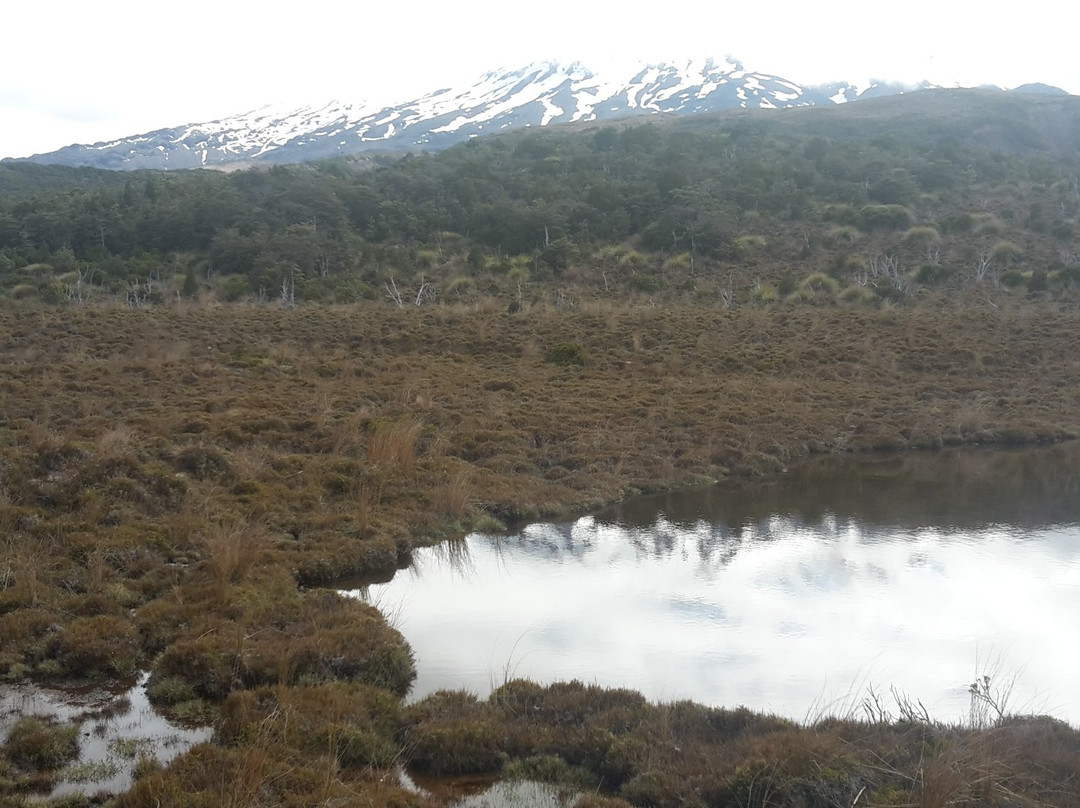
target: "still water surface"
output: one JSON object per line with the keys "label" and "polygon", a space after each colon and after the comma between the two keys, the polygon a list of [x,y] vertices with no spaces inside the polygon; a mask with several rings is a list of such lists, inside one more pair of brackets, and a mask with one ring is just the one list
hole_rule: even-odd
{"label": "still water surface", "polygon": [[0,691],[0,738],[6,738],[14,724],[24,716],[53,717],[61,724],[79,723],[79,754],[77,759],[57,773],[56,784],[47,796],[54,797],[75,794],[121,793],[131,787],[134,767],[141,756],[153,757],[163,766],[195,744],[211,739],[212,731],[209,727],[185,728],[165,718],[150,705],[145,688],[148,674],[143,672],[131,686],[114,690],[95,687],[73,688],[50,688],[28,683],[10,686]]}
{"label": "still water surface", "polygon": [[639,500],[565,523],[531,525],[513,536],[478,535],[417,552],[413,565],[390,580],[351,591],[382,608],[410,642],[418,660],[414,699],[441,688],[465,688],[484,695],[507,678],[527,677],[543,682],[571,679],[634,688],[655,700],[689,699],[717,706],[744,705],[798,719],[857,711],[872,688],[895,713],[890,687],[923,703],[934,718],[949,721],[970,718],[969,686],[976,675],[989,675],[996,697],[1011,691],[1008,707],[1021,712],[1046,712],[1080,725],[1080,472],[1080,446],[1068,445],[1025,451],[973,450],[892,457],[821,459],[770,485],[721,487]]}

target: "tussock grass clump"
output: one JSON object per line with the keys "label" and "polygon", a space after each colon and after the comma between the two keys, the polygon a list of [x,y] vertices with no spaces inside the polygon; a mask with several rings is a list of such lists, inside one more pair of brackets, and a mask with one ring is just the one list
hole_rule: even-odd
{"label": "tussock grass clump", "polygon": [[401,421],[378,421],[371,426],[368,442],[368,459],[376,465],[389,471],[404,474],[411,473],[415,466],[418,444],[425,428],[421,421],[413,419],[406,419]]}
{"label": "tussock grass clump", "polygon": [[73,619],[63,627],[56,638],[53,654],[68,675],[93,678],[123,676],[131,676],[138,668],[142,659],[135,628],[128,620],[112,615],[91,616]]}
{"label": "tussock grass clump", "polygon": [[198,547],[203,557],[203,565],[207,574],[214,583],[221,598],[226,598],[229,585],[240,580],[246,572],[262,556],[266,543],[266,537],[257,530],[242,524],[227,524],[218,523],[210,525],[198,544]]}
{"label": "tussock grass clump", "polygon": [[400,701],[385,690],[352,683],[334,682],[310,687],[292,688],[266,688],[233,692],[222,705],[218,736],[222,742],[231,745],[243,745],[262,735],[268,735],[284,746],[333,755],[342,767],[387,769],[392,766],[400,753],[395,737],[399,722]]}
{"label": "tussock grass clump", "polygon": [[79,745],[79,728],[77,724],[60,724],[55,719],[31,716],[18,719],[12,727],[3,746],[3,753],[16,765],[32,769],[54,769],[59,768],[78,755]]}
{"label": "tussock grass clump", "polygon": [[[389,538],[367,538],[348,534],[338,531],[313,531],[305,535],[302,548],[295,555],[294,569],[298,582],[305,586],[316,586],[329,585],[348,576],[394,571],[407,563],[407,547]],[[370,517],[361,509],[355,522],[357,531],[362,534],[370,532]]]}
{"label": "tussock grass clump", "polygon": [[338,680],[357,682],[404,695],[416,674],[411,652],[401,635],[387,624],[378,611],[367,604],[323,590],[313,591],[283,603],[258,602],[249,612],[204,629],[201,623],[171,642],[155,662],[147,689],[152,698],[173,702],[194,697],[212,700],[221,700],[233,690],[273,684],[306,684]]}
{"label": "tussock grass clump", "polygon": [[272,725],[249,742],[238,746],[222,747],[207,743],[194,747],[163,770],[141,777],[129,791],[113,801],[116,808],[139,808],[150,805],[166,808],[212,808],[266,805],[299,808],[314,805],[362,805],[437,808],[443,802],[402,789],[387,770],[365,771],[341,767],[334,756],[295,748],[282,743],[274,734]]}
{"label": "tussock grass clump", "polygon": [[405,740],[409,764],[419,769],[437,775],[498,772],[509,757],[504,750],[505,740],[499,721],[499,713],[490,703],[481,701],[473,694],[460,691],[438,691],[406,709],[402,715],[408,728]]}

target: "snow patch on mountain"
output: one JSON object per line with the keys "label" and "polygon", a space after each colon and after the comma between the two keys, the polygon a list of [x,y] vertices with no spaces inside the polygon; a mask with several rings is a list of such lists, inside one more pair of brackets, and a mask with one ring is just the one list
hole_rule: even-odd
{"label": "snow patch on mountain", "polygon": [[444,88],[395,106],[378,107],[361,102],[334,102],[297,108],[276,104],[215,121],[161,130],[89,146],[77,145],[28,159],[38,162],[126,169],[210,167],[243,162],[298,162],[373,149],[442,148],[481,134],[515,128],[653,114],[690,114],[734,107],[779,108],[811,104],[847,103],[866,94],[900,90],[874,85],[839,84],[811,89],[781,78],[747,70],[739,61],[729,57],[634,66],[598,76],[578,62],[565,66],[553,61],[538,62],[521,68],[490,70],[471,86],[462,89]]}

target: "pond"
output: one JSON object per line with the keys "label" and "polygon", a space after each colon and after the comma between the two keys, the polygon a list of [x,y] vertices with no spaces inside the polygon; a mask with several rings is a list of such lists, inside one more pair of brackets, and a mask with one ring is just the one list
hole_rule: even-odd
{"label": "pond", "polygon": [[513,535],[479,535],[417,552],[413,564],[386,583],[371,584],[349,591],[381,608],[408,639],[417,657],[418,677],[410,699],[444,688],[464,688],[484,695],[507,679],[524,676],[544,683],[568,679],[636,689],[657,701],[688,699],[715,706],[744,706],[801,720],[863,712],[869,699],[895,716],[904,699],[942,721],[984,720],[995,707],[969,693],[973,680],[1006,711],[1045,713],[1080,724],[1080,692],[1074,683],[1080,656],[1080,445],[1069,444],[1026,450],[961,450],[922,454],[818,459],[769,484],[729,485],[637,500],[571,521],[531,525]]}
{"label": "pond", "polygon": [[136,681],[117,689],[99,687],[53,688],[27,683],[5,687],[0,694],[0,739],[6,738],[15,722],[23,716],[51,717],[64,724],[73,722],[79,724],[79,757],[59,772],[49,798],[79,793],[89,795],[119,793],[129,789],[133,781],[133,771],[141,757],[153,758],[163,766],[193,745],[211,739],[211,727],[186,728],[166,719],[150,705],[145,688],[148,674],[142,672]]}

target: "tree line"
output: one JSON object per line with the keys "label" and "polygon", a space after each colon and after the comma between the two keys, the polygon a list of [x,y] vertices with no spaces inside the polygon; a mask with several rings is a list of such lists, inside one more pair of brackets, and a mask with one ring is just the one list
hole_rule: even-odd
{"label": "tree line", "polygon": [[138,284],[184,295],[212,289],[226,300],[275,297],[290,282],[302,299],[347,301],[382,296],[386,283],[436,277],[442,288],[475,289],[526,276],[534,283],[587,275],[605,286],[670,286],[676,277],[754,272],[740,281],[782,285],[786,273],[825,272],[843,283],[859,278],[878,254],[900,256],[908,273],[944,262],[957,272],[1009,242],[1015,253],[998,257],[998,272],[1069,269],[1077,249],[1080,153],[1052,153],[1038,126],[1022,121],[980,130],[998,103],[990,96],[968,118],[896,115],[896,101],[880,115],[816,109],[813,116],[771,112],[623,122],[615,125],[535,130],[474,140],[437,154],[417,153],[362,163],[344,158],[309,164],[242,170],[120,173],[6,162],[0,166],[0,291],[9,296],[59,300],[79,283],[120,294]]}

